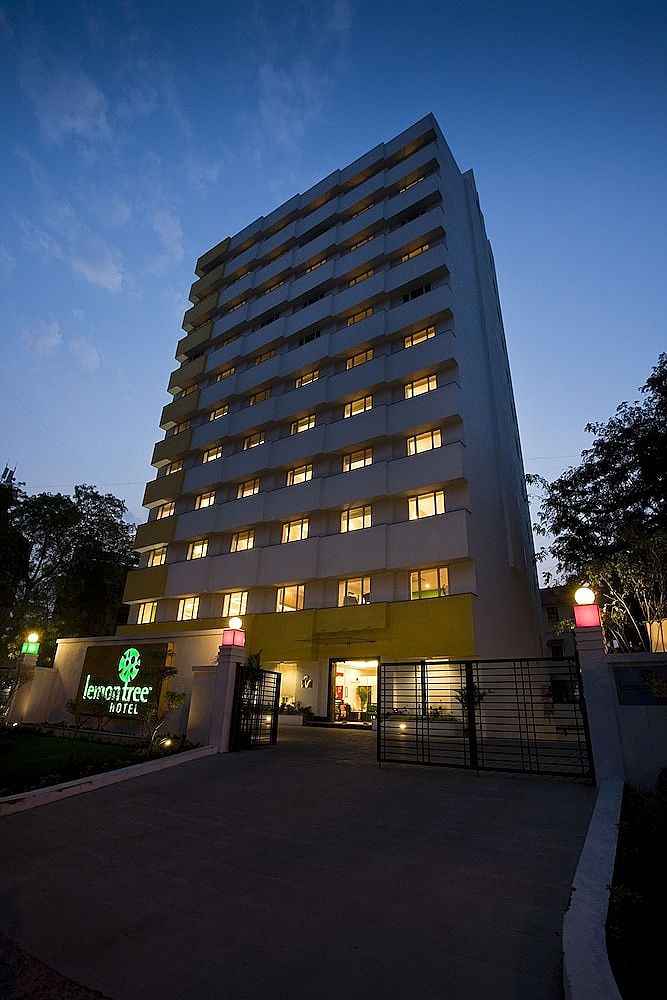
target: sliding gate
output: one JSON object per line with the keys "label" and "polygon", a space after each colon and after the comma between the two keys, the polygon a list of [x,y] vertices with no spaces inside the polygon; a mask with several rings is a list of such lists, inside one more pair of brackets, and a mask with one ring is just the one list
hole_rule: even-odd
{"label": "sliding gate", "polygon": [[267,671],[239,663],[236,673],[229,746],[230,750],[240,750],[258,746],[275,745],[277,740],[278,715],[281,676],[279,672]]}
{"label": "sliding gate", "polygon": [[574,659],[549,659],[380,662],[378,688],[378,761],[591,777],[591,760],[583,694],[578,666]]}

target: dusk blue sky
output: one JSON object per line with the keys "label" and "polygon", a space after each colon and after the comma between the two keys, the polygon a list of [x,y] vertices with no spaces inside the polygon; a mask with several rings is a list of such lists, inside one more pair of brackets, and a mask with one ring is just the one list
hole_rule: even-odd
{"label": "dusk blue sky", "polygon": [[666,349],[667,5],[647,2],[365,2],[361,0],[189,3],[184,0],[14,2],[0,12],[3,154],[0,193],[0,287],[3,329],[0,361],[1,463],[10,462],[30,492],[67,490],[83,481],[125,498],[134,520],[144,520],[141,500],[163,405],[196,258],[212,245],[433,111],[462,170],[473,167],[497,267],[526,467],[553,479],[589,443],[585,422],[607,418],[622,399],[634,399],[661,350]]}

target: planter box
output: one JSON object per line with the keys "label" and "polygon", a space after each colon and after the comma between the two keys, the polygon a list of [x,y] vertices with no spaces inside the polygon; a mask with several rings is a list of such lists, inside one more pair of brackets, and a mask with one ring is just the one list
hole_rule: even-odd
{"label": "planter box", "polygon": [[303,714],[293,714],[279,713],[278,718],[278,722],[279,728],[290,726],[303,726]]}

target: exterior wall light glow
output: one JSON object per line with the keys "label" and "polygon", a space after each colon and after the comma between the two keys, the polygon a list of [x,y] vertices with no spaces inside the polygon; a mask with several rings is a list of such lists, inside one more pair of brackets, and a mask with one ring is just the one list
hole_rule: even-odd
{"label": "exterior wall light glow", "polygon": [[34,632],[30,632],[27,636],[27,641],[31,643],[35,643],[39,641],[39,635],[38,633],[33,631]]}
{"label": "exterior wall light glow", "polygon": [[595,604],[596,600],[596,596],[593,590],[587,586],[582,586],[575,591],[574,598],[576,604],[580,606],[591,605]]}
{"label": "exterior wall light glow", "polygon": [[234,616],[229,619],[229,628],[236,630],[242,629],[243,622],[241,618],[237,616]]}

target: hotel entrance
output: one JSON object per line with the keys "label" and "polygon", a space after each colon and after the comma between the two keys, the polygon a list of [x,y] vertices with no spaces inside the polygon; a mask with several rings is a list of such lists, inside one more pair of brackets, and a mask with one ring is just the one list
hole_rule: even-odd
{"label": "hotel entrance", "polygon": [[377,693],[378,659],[330,659],[330,684],[328,720],[341,726],[353,724],[370,728],[377,714]]}

